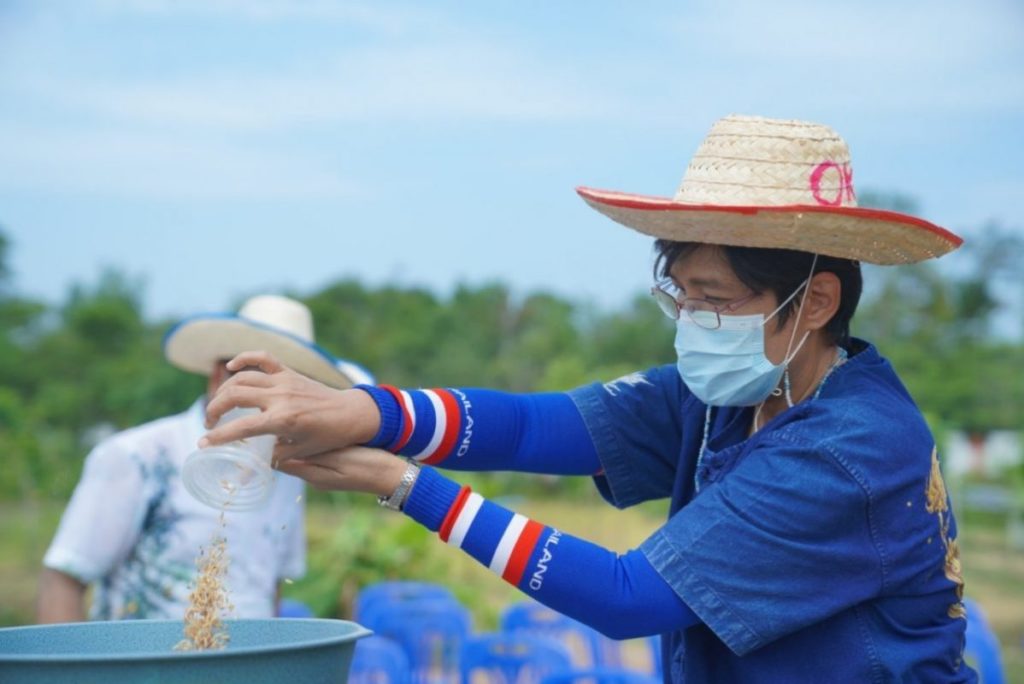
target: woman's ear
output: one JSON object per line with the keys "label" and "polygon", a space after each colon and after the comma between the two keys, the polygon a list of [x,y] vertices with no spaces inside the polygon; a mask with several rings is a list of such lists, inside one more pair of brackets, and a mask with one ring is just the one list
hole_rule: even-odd
{"label": "woman's ear", "polygon": [[800,320],[809,330],[819,330],[825,327],[837,312],[840,305],[841,293],[841,283],[837,275],[830,272],[821,272],[814,275],[810,282],[803,313]]}

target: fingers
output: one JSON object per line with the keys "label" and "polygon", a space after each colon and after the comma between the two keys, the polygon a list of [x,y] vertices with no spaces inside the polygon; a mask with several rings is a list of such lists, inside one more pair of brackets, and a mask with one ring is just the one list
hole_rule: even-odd
{"label": "fingers", "polygon": [[244,370],[233,375],[224,382],[222,386],[238,386],[236,385],[265,388],[274,386],[278,380],[272,375],[266,373],[261,370]]}
{"label": "fingers", "polygon": [[270,376],[254,371],[235,376],[223,384],[206,404],[206,428],[213,428],[227,412],[234,408],[253,409],[266,409],[265,402],[267,395],[263,390],[270,385],[264,384],[270,381]]}
{"label": "fingers", "polygon": [[257,414],[241,417],[219,426],[209,431],[199,442],[199,447],[204,448],[214,445],[221,444],[245,438],[273,433],[265,413],[261,411]]}
{"label": "fingers", "polygon": [[272,455],[271,463],[272,467],[280,469],[283,464],[298,459],[309,457],[310,454],[305,453],[302,446],[296,443],[291,441],[286,437],[279,437]]}
{"label": "fingers", "polygon": [[298,459],[294,459],[279,464],[278,471],[301,478],[318,490],[343,489],[338,486],[336,472],[329,468],[311,462]]}
{"label": "fingers", "polygon": [[240,371],[248,366],[258,367],[263,373],[272,374],[282,372],[286,368],[276,358],[267,352],[263,351],[248,351],[241,353],[229,361],[226,365],[227,369],[232,372]]}
{"label": "fingers", "polygon": [[405,466],[405,461],[383,450],[361,447],[352,447],[343,449],[324,452],[313,456],[291,458],[278,463],[277,470],[299,477],[319,489],[366,492],[380,495],[392,492],[397,485]]}

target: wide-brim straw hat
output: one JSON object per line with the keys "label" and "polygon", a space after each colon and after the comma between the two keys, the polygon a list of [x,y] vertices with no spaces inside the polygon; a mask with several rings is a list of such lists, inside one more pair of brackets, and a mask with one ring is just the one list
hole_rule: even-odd
{"label": "wide-brim straw hat", "polygon": [[208,375],[218,361],[230,359],[244,351],[267,351],[291,369],[335,388],[346,388],[373,378],[366,371],[352,362],[338,359],[315,343],[312,316],[308,308],[297,300],[275,295],[260,295],[247,300],[237,314],[223,313],[201,314],[187,318],[169,330],[164,339],[164,353],[170,363],[183,370]]}
{"label": "wide-brim straw hat", "polygon": [[810,122],[732,115],[717,121],[691,160],[674,198],[658,197],[580,187],[576,191],[596,210],[622,224],[648,235],[675,241],[751,247],[791,249],[878,264],[912,263],[943,255],[962,245],[962,238],[923,219],[891,211],[858,207],[853,185],[853,171],[846,142],[830,127]]}

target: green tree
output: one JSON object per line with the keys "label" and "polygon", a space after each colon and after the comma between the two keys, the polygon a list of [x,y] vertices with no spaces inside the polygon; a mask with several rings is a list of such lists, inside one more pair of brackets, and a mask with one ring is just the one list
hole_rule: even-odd
{"label": "green tree", "polygon": [[1020,287],[1019,263],[1024,255],[1024,247],[1018,235],[992,225],[973,239],[968,239],[958,256],[956,267],[929,262],[901,267],[865,267],[865,280],[877,283],[873,295],[862,304],[854,322],[854,332],[875,342],[892,362],[922,409],[945,425],[973,430],[1020,429],[1024,408],[1024,358],[1021,340],[1008,339],[995,330],[995,318],[1004,311],[998,289]]}
{"label": "green tree", "polygon": [[[463,284],[444,297],[419,286],[370,287],[347,278],[310,293],[291,293],[308,303],[316,321],[318,341],[327,351],[363,364],[382,381],[402,386],[464,385],[497,387],[515,391],[556,391],[673,361],[673,326],[644,294],[611,311],[584,306],[545,291],[518,295],[503,283]],[[180,411],[204,391],[204,378],[173,369],[164,359],[160,343],[171,322],[146,320],[142,306],[143,279],[109,269],[93,282],[74,286],[58,306],[17,296],[9,265],[11,243],[0,228],[0,445],[7,466],[0,476],[0,497],[67,496],[97,425],[119,430]],[[865,267],[866,293],[853,332],[874,341],[891,360],[923,411],[939,424],[973,429],[1020,428],[1024,405],[1024,342],[1004,332],[1008,308],[1024,290],[1019,265],[1024,255],[1019,233],[989,224],[949,261],[900,267]],[[913,201],[903,196],[865,193],[861,202],[912,212]],[[485,487],[495,484],[481,475]]]}

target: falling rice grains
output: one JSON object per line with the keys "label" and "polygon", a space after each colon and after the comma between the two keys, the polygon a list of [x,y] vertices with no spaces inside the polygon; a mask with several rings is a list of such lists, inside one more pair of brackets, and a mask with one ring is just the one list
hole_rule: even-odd
{"label": "falling rice grains", "polygon": [[223,613],[233,610],[224,582],[229,562],[226,539],[223,533],[225,521],[223,511],[220,517],[220,529],[214,532],[208,554],[201,549],[197,559],[198,573],[190,594],[184,620],[184,638],[174,648],[181,651],[224,649],[229,639],[226,626],[222,619]]}
{"label": "falling rice grains", "polygon": [[[229,564],[227,540],[223,532],[226,523],[223,510],[219,519],[220,527],[212,536],[208,554],[202,547],[197,558],[198,575],[192,586],[184,621],[184,637],[173,649],[180,651],[224,649],[230,639],[223,619],[225,614],[234,610],[224,582]],[[222,479],[220,484],[228,496],[222,507],[229,508],[237,487],[232,483]],[[300,493],[294,502],[299,505],[304,497]],[[294,583],[291,578],[284,578],[284,582],[290,585]],[[287,529],[287,525],[282,525],[281,530]]]}

